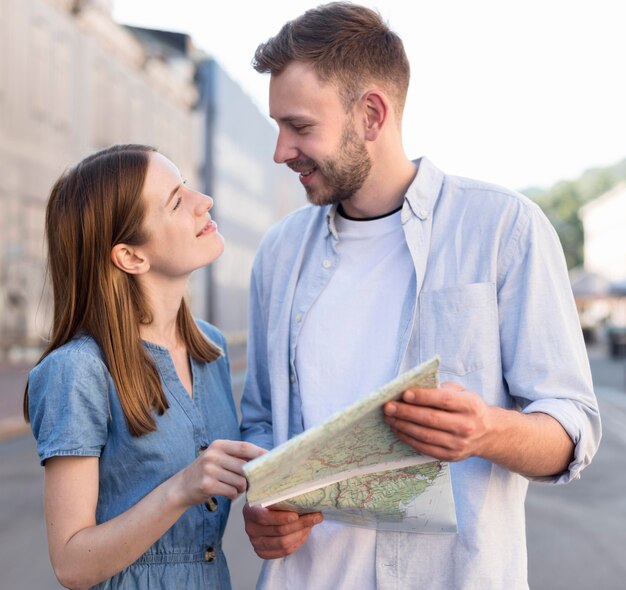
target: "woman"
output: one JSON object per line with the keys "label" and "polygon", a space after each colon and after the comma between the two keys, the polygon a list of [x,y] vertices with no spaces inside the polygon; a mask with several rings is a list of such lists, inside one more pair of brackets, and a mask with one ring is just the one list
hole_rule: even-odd
{"label": "woman", "polygon": [[246,489],[241,465],[265,451],[239,439],[223,335],[210,324],[193,320],[184,297],[190,273],[220,257],[224,242],[209,214],[213,200],[187,187],[174,164],[155,150],[138,144],[107,148],[89,157],[61,177],[52,189],[46,212],[46,233],[54,299],[54,317],[51,341],[37,366],[31,371],[24,399],[25,416],[30,420],[45,473],[45,512],[51,561],[60,583],[71,588],[165,588],[170,589],[231,588],[221,543],[231,500]]}

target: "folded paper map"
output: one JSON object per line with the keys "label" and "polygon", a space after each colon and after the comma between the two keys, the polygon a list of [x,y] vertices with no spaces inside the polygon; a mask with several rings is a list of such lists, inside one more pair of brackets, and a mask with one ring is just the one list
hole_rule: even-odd
{"label": "folded paper map", "polygon": [[439,357],[434,358],[402,374],[381,388],[332,416],[323,423],[304,432],[245,465],[244,471],[248,481],[247,499],[250,505],[295,511],[301,513],[320,511],[328,518],[354,525],[378,529],[422,533],[444,533],[456,531],[456,519],[448,464],[419,453],[396,437],[383,419],[383,405],[389,401],[399,399],[405,390],[412,387],[433,388],[438,386]]}

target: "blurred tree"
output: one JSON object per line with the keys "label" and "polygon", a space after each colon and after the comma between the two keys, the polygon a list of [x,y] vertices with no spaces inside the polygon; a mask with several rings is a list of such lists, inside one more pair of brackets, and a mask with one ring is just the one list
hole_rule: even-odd
{"label": "blurred tree", "polygon": [[613,166],[587,170],[576,181],[559,181],[547,190],[536,187],[530,187],[522,191],[527,196],[535,201],[542,209],[555,228],[562,244],[569,269],[583,264],[583,245],[584,241],[583,228],[578,213],[581,206],[604,193],[620,182],[626,180],[626,158]]}

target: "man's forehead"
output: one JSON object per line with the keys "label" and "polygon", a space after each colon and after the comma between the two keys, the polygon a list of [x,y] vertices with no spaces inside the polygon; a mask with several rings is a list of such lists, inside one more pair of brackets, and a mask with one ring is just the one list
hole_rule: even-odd
{"label": "man's forehead", "polygon": [[311,64],[300,62],[293,62],[278,74],[272,74],[270,81],[269,99],[270,107],[270,116],[277,120],[286,120],[298,117],[310,116],[322,109],[328,109],[342,106],[338,90],[335,85],[329,82],[322,82]]}

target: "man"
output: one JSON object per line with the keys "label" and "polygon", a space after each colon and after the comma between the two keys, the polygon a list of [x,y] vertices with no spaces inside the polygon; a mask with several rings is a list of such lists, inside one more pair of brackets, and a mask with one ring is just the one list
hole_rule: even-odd
{"label": "man", "polygon": [[521,195],[489,184],[443,174],[426,157],[412,163],[402,148],[401,120],[409,79],[409,65],[400,39],[369,9],[346,3],[331,3],[306,12],[257,49],[254,68],[270,74],[270,114],[280,129],[274,159],[298,173],[312,205],[290,214],[267,233],[255,261],[251,282],[249,368],[242,404],[244,438],[269,449],[319,422],[408,368],[439,353],[443,385],[437,390],[408,390],[400,401],[385,406],[386,419],[397,436],[417,450],[449,462],[458,523],[458,534],[411,534],[350,527],[307,515],[245,507],[246,530],[259,557],[266,558],[258,587],[282,589],[404,588],[455,589],[527,589],[524,501],[529,479],[562,484],[577,477],[597,450],[601,428],[588,363],[558,237],[537,206]]}

